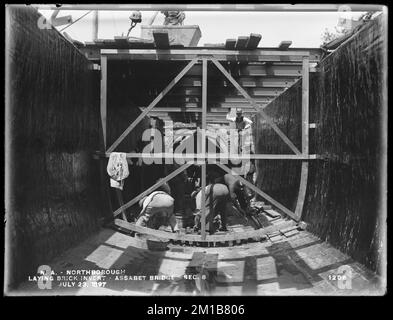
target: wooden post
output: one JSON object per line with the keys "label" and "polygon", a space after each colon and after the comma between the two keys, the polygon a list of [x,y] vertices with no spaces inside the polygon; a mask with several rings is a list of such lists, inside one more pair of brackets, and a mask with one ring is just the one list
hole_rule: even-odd
{"label": "wooden post", "polygon": [[[309,120],[309,57],[303,57],[302,74],[302,152],[303,156],[309,156],[309,127],[310,129]],[[308,172],[308,161],[302,161],[301,174],[298,197],[295,212],[296,218],[300,221],[303,210],[303,207],[305,199],[307,186]]]}
{"label": "wooden post", "polygon": [[[123,207],[124,205],[124,201],[122,191],[118,189],[116,189],[116,194],[120,207]],[[123,208],[122,213],[122,217],[124,221],[128,221],[127,218],[125,210]]]}
{"label": "wooden post", "polygon": [[[106,149],[107,134],[106,130],[107,126],[106,127],[107,111],[107,56],[101,56],[101,66],[100,71],[101,69],[100,90],[100,115],[101,119],[102,139],[101,147],[104,153]],[[103,191],[103,195],[106,199],[109,205],[109,210],[112,211],[112,206],[109,186],[108,185],[109,181],[106,173],[106,169],[107,161],[104,159],[100,159],[100,174]]]}
{"label": "wooden post", "polygon": [[[202,148],[201,152],[205,155],[206,149],[206,124],[207,102],[207,60],[203,58],[202,73],[202,133],[201,138],[202,136],[202,142],[201,144]],[[201,234],[202,240],[206,240],[206,214],[205,210],[206,194],[205,195],[206,187],[206,160],[205,158],[201,169],[201,180],[202,184],[201,197]]]}
{"label": "wooden post", "polygon": [[98,10],[95,10],[93,16],[93,29],[92,40],[94,41],[98,39]]}
{"label": "wooden post", "polygon": [[107,111],[107,57],[105,56],[101,56],[101,86],[100,105],[100,109],[101,119],[102,129],[103,135],[104,147],[106,150],[107,138],[106,133],[107,125],[106,127]]}
{"label": "wooden post", "polygon": [[307,156],[309,152],[309,59],[306,55],[304,58],[303,56],[302,75],[302,153]]}

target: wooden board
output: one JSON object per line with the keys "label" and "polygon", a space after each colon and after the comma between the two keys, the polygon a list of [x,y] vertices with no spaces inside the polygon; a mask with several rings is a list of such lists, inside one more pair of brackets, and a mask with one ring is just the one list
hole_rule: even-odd
{"label": "wooden board", "polygon": [[225,44],[223,43],[217,43],[213,44],[209,43],[205,43],[204,46],[204,47],[217,48],[225,48]]}
{"label": "wooden board", "polygon": [[291,46],[292,42],[293,41],[281,41],[278,47],[281,50],[286,50]]}
{"label": "wooden board", "polygon": [[115,42],[123,45],[128,44],[128,39],[127,37],[115,36],[114,38]]}
{"label": "wooden board", "polygon": [[282,216],[277,212],[275,210],[269,209],[265,209],[263,210],[267,213],[266,214],[273,218],[280,217]]}
{"label": "wooden board", "polygon": [[153,36],[156,48],[165,49],[169,48],[169,39],[168,32],[166,31],[155,30],[154,32],[153,30]]}
{"label": "wooden board", "polygon": [[246,45],[246,47],[248,50],[252,50],[257,48],[260,41],[262,37],[260,34],[255,34],[251,33],[248,41]]}
{"label": "wooden board", "polygon": [[293,230],[283,233],[283,235],[287,238],[288,238],[295,235],[299,233],[300,232],[296,229],[293,229]]}
{"label": "wooden board", "polygon": [[246,46],[249,40],[249,37],[241,36],[239,36],[235,44],[235,49],[238,50],[246,49]]}
{"label": "wooden board", "polygon": [[235,49],[236,41],[236,39],[227,39],[225,45],[225,49]]}

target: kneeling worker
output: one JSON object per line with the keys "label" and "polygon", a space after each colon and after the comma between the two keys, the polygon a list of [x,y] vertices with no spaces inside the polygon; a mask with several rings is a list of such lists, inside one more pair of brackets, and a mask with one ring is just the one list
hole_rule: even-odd
{"label": "kneeling worker", "polygon": [[[205,217],[206,229],[212,235],[215,231],[214,220],[219,214],[221,218],[221,227],[218,229],[221,231],[226,231],[226,205],[230,200],[229,192],[227,187],[223,184],[215,183],[217,184],[210,184],[206,186],[205,193]],[[196,204],[196,208],[198,212],[195,217],[195,221],[194,230],[199,230],[201,222],[201,215],[202,195],[201,190],[195,195]]]}
{"label": "kneeling worker", "polygon": [[163,225],[167,226],[170,225],[173,233],[179,231],[176,218],[174,214],[174,200],[167,192],[163,191],[154,191],[149,195],[143,198],[139,202],[139,204],[142,208],[138,218],[135,225],[142,226],[154,229],[158,229]]}

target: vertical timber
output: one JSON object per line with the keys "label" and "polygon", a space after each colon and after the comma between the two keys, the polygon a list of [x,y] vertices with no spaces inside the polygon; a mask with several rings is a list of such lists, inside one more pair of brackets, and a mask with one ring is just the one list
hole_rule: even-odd
{"label": "vertical timber", "polygon": [[[201,142],[202,150],[202,154],[205,154],[206,150],[206,126],[207,104],[207,60],[203,58],[202,63],[202,132],[201,136],[202,140]],[[201,194],[201,234],[202,240],[206,240],[206,208],[205,204],[206,200],[206,193],[205,195],[206,187],[206,160],[205,158],[202,165],[201,176],[201,187],[202,185]],[[208,228],[211,228],[210,224]]]}
{"label": "vertical timber", "polygon": [[107,140],[107,136],[106,132],[107,126],[106,127],[107,113],[107,56],[101,56],[101,84],[100,106],[101,122],[103,135],[104,147],[106,150]]}
{"label": "vertical timber", "polygon": [[[304,56],[302,64],[302,154],[309,156],[309,57]],[[304,160],[306,161],[302,161],[301,174],[299,190],[297,202],[295,211],[296,217],[300,220],[302,215],[303,207],[306,194],[308,174],[308,166],[309,168],[308,160]]]}

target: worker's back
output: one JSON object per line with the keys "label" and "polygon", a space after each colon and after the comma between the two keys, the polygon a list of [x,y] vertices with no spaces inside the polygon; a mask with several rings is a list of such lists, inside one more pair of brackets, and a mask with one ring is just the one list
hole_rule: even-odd
{"label": "worker's back", "polygon": [[[229,196],[229,191],[226,185],[219,183],[213,183],[215,184],[210,184],[206,187],[205,192],[206,206],[207,206],[211,203],[213,203],[219,199],[224,198]],[[201,204],[202,194],[201,189],[196,196],[195,201],[196,199],[196,207],[199,211],[201,208]]]}

